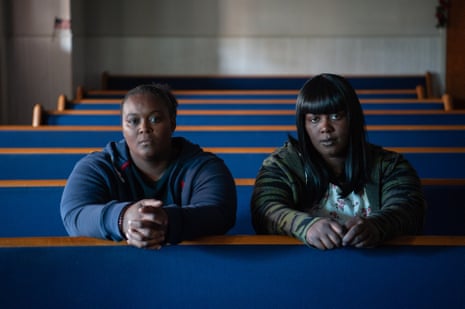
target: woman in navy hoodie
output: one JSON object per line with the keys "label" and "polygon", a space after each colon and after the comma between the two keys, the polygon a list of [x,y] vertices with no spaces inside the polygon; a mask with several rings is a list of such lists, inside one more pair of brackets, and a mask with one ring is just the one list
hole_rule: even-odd
{"label": "woman in navy hoodie", "polygon": [[118,142],[110,142],[102,151],[89,154],[78,162],[69,176],[61,201],[61,217],[70,236],[85,236],[119,241],[126,239],[128,244],[143,248],[158,248],[167,243],[174,243],[207,235],[224,234],[235,224],[237,201],[234,179],[223,161],[212,153],[205,152],[198,146],[181,137],[172,137],[176,124],[177,100],[169,90],[160,85],[141,85],[129,91],[122,102],[122,128],[124,139]]}

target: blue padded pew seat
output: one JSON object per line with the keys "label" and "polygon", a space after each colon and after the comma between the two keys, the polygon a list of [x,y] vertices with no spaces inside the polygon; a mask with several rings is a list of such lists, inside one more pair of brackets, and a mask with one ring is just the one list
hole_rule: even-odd
{"label": "blue padded pew seat", "polygon": [[9,180],[7,185],[4,181],[0,180],[0,195],[2,198],[1,210],[4,221],[0,227],[0,237],[50,236],[66,236],[67,234],[62,222],[60,214],[60,201],[65,181],[61,180],[37,180],[31,181],[19,180],[12,184]]}
{"label": "blue padded pew seat", "polygon": [[[122,137],[121,126],[41,126],[37,127],[23,126],[0,126],[0,147],[16,148],[31,147],[104,147],[108,141],[119,141]],[[295,136],[295,125],[283,126],[182,126],[178,125],[174,134],[178,136],[182,136],[204,147],[280,147],[290,134]],[[465,125],[400,126],[367,126],[369,140],[373,143],[388,147],[463,147],[465,143]]]}
{"label": "blue padded pew seat", "polygon": [[[0,228],[0,237],[47,236],[64,236],[66,233],[61,221],[59,207],[61,196],[66,180],[0,180],[0,195],[2,199],[1,207],[3,222]],[[465,206],[458,201],[462,200],[465,187],[465,178],[460,179],[426,179],[422,180],[424,190],[428,206],[424,233],[430,235],[465,235],[465,226],[462,221],[465,216]],[[251,223],[250,210],[250,200],[253,188],[254,179],[236,179],[238,198],[238,206],[236,224],[227,234],[254,234]]]}
{"label": "blue padded pew seat", "polygon": [[[107,90],[127,90],[142,84],[160,83],[169,85],[174,90],[299,90],[311,76],[306,75],[298,76],[288,76],[284,75],[272,76],[179,76],[167,75],[169,76],[156,75],[121,75],[104,72],[102,75],[102,89]],[[373,75],[345,76],[355,89],[414,89],[418,86],[422,86],[426,89],[427,83],[428,73],[424,74],[412,75]]]}
{"label": "blue padded pew seat", "polygon": [[[250,109],[268,109],[272,110],[279,109],[295,110],[296,99],[255,99],[257,100],[247,99],[242,100],[226,99],[222,100],[216,99],[179,99],[179,110],[200,109],[209,109],[213,110],[220,109],[229,109],[233,110]],[[444,110],[445,103],[443,99],[439,98],[423,99],[369,98],[359,100],[364,110],[391,110]],[[68,103],[88,105],[100,103],[103,104],[111,104],[119,110],[120,101],[108,100],[84,100],[80,101],[73,101]]]}
{"label": "blue padded pew seat", "polygon": [[465,190],[465,185],[457,180],[456,182],[452,181],[447,184],[441,184],[437,182],[430,182],[426,179],[424,182],[424,192],[427,203],[427,211],[424,229],[424,234],[437,235],[465,235],[465,203],[462,202]]}
{"label": "blue padded pew seat", "polygon": [[185,100],[252,100],[290,100],[295,102],[297,98],[297,91],[287,91],[277,92],[279,91],[271,92],[244,92],[242,93],[238,92],[218,91],[215,93],[211,93],[179,92],[174,91],[173,93],[177,99],[181,102]]}
{"label": "blue padded pew seat", "polygon": [[301,88],[304,83],[308,80],[309,76],[289,77],[243,76],[147,76],[125,75],[112,75],[103,73],[103,84],[101,88],[105,90],[129,90],[141,84],[149,84],[156,83],[167,84],[174,90],[265,90],[296,90]]}
{"label": "blue padded pew seat", "polygon": [[[236,109],[245,110],[243,109],[252,110],[265,110],[271,108],[275,110],[295,110],[295,104],[276,104],[270,105],[260,104],[251,104],[243,103],[245,104],[234,103],[228,104],[228,103],[211,106],[207,105],[204,103],[200,103],[196,104],[179,104],[178,112],[186,109],[205,110],[210,110],[213,108],[216,110],[231,110]],[[403,110],[435,110],[439,111],[444,110],[444,105],[442,102],[420,103],[405,103],[401,104],[385,103],[368,104],[368,103],[362,104],[363,110],[386,110],[390,109]],[[82,103],[76,102],[74,103],[70,103],[65,107],[69,110],[120,110],[120,103]]]}
{"label": "blue padded pew seat", "polygon": [[[287,102],[273,101],[266,101],[254,102],[250,101],[240,102],[210,102],[206,101],[198,102],[189,102],[180,100],[178,111],[189,110],[264,110],[295,110],[295,100]],[[416,100],[409,100],[362,100],[361,104],[364,110],[436,110],[440,111],[444,109],[444,103],[440,100],[433,99],[425,100]],[[115,102],[107,100],[83,100],[81,101],[74,101],[66,103],[65,110],[111,110],[120,111],[120,101]]]}
{"label": "blue padded pew seat", "polygon": [[[241,102],[233,103],[218,103],[210,104],[206,101],[201,103],[179,103],[178,112],[181,112],[185,110],[233,110],[237,109],[242,110],[270,110],[268,109],[289,111],[295,109],[295,102],[291,103],[271,103],[273,102],[265,103],[250,102],[240,103]],[[116,111],[120,111],[120,103],[106,102],[108,101],[98,102],[75,102],[67,103],[66,110],[73,111],[73,110],[80,111],[84,111],[91,110],[96,111],[101,110]],[[427,105],[431,107],[435,105]]]}
{"label": "blue padded pew seat", "polygon": [[[292,90],[226,90],[174,90],[173,93],[179,100],[190,99],[247,99],[290,99],[295,100],[298,93],[298,89]],[[360,99],[419,99],[417,89],[411,88],[413,89],[383,89],[355,90]],[[82,88],[78,90],[78,94],[75,98],[79,100],[84,99],[122,99],[127,92],[123,90],[92,90],[86,91]]]}
{"label": "blue padded pew seat", "polygon": [[[76,162],[85,155],[93,151],[97,151],[102,148],[24,148],[18,149],[0,148],[0,159],[3,164],[2,172],[0,175],[0,179],[60,179],[67,178]],[[465,177],[465,147],[433,148],[411,148],[391,147],[392,150],[403,153],[405,157],[416,169],[421,178],[452,178],[459,179]],[[259,168],[266,157],[276,149],[272,147],[259,148],[255,147],[216,147],[210,148],[208,147],[204,150],[213,152],[223,159],[235,178],[255,178]]]}
{"label": "blue padded pew seat", "polygon": [[44,126],[40,127],[20,126],[0,126],[0,147],[101,147],[105,146],[108,141],[123,139],[120,126],[114,126],[110,127],[102,126],[98,126],[91,127],[87,126],[78,127],[74,126],[70,127]]}
{"label": "blue padded pew seat", "polygon": [[439,237],[410,237],[400,238],[390,244],[369,250],[349,248],[326,251],[311,249],[292,240],[274,236],[246,236],[242,237],[213,237],[178,245],[165,247],[160,250],[145,250],[123,245],[80,238],[66,239],[55,238],[31,239],[0,239],[0,263],[3,267],[0,304],[2,308],[175,308],[254,308],[258,309],[277,308],[373,308],[385,309],[400,308],[462,308],[465,303],[465,262],[465,247],[463,238]]}
{"label": "blue padded pew seat", "polygon": [[[180,92],[174,92],[174,93],[178,100],[196,99],[196,100],[227,99],[259,99],[266,100],[283,99],[296,100],[298,91],[290,91],[278,93],[276,91],[273,93],[258,93],[253,94],[247,93],[242,94],[238,93],[229,93],[224,94],[220,93],[210,94],[204,94]],[[417,94],[414,90],[406,92],[398,91],[387,91],[368,92],[360,91],[356,93],[360,99],[418,99]]]}
{"label": "blue padded pew seat", "polygon": [[[295,100],[297,96],[297,91],[294,90],[295,94],[258,94],[254,95],[248,94],[210,94],[212,95],[204,94],[176,94],[176,90],[174,93],[178,100],[195,99],[288,99]],[[413,92],[411,93],[391,93],[387,92],[385,93],[359,93],[357,94],[360,99],[417,99],[417,94]],[[121,100],[124,96],[124,92],[120,94],[114,94],[110,93],[106,94],[102,92],[103,93],[91,93],[85,96],[85,99],[117,99]]]}
{"label": "blue padded pew seat", "polygon": [[[0,156],[4,165],[0,178],[4,180],[13,179],[31,180],[50,179],[66,179],[77,161],[86,153],[99,149],[83,149],[80,153],[76,151],[61,154],[51,151],[35,154],[25,153],[21,154],[15,153],[5,153]],[[432,151],[428,153],[424,153],[406,150],[405,156],[416,168],[421,178],[449,178],[459,180],[464,178],[465,162],[464,157],[465,153],[452,150],[448,152]],[[249,178],[248,184],[252,184],[263,159],[267,156],[269,152],[263,152],[246,154],[242,153],[226,153],[216,150],[219,156],[225,160],[235,178]],[[454,199],[460,199],[465,186],[454,185],[447,187],[447,192],[442,185],[429,185],[426,194],[430,205],[441,205],[449,202],[454,204]],[[247,208],[239,211],[237,223],[232,233],[253,233]],[[444,222],[452,220],[458,221],[449,225],[441,226],[441,230],[431,228],[427,230],[439,232],[445,230],[455,234],[461,231],[465,233],[461,215],[457,215],[447,220],[438,220]],[[238,185],[239,205],[246,205],[250,202],[251,186]],[[61,191],[55,188],[47,194],[33,197],[33,201],[44,197],[51,203],[57,205]],[[436,218],[447,217],[450,212],[443,212],[441,207],[431,207],[427,210],[434,214],[429,217]],[[30,187],[24,196],[18,191],[16,198],[21,198],[36,191],[40,192],[44,189]],[[11,193],[3,191],[2,195],[14,194],[18,189],[12,189]],[[11,205],[19,205],[18,201],[13,201]],[[62,226],[57,221],[55,225]],[[214,151],[216,149],[205,149]],[[392,149],[398,151],[403,149]]]}
{"label": "blue padded pew seat", "polygon": [[27,179],[31,180],[38,179],[66,179],[70,174],[76,162],[90,152],[99,150],[102,148],[82,148],[81,150],[72,152],[65,152],[65,148],[60,150],[64,152],[59,153],[60,149],[54,148],[38,149],[36,153],[32,153],[26,150],[14,151],[7,151],[3,148],[0,148],[0,159],[4,167],[0,176],[0,180],[17,179]]}
{"label": "blue padded pew seat", "polygon": [[[2,198],[2,204],[0,208],[2,212],[3,223],[0,227],[0,237],[20,237],[61,236],[66,236],[67,234],[60,217],[60,201],[66,179],[52,179],[46,180],[42,179],[40,180],[0,180],[0,195]],[[250,200],[250,195],[252,188],[250,180],[237,180],[238,204],[240,205],[237,216],[236,224],[229,232],[229,234],[254,234],[251,224],[248,207]]]}
{"label": "blue padded pew seat", "polygon": [[[184,110],[180,110],[177,116],[177,124],[180,125],[249,125],[291,125],[295,124],[295,112],[291,110],[286,111],[280,110],[265,110],[261,111],[241,110],[216,110],[212,111]],[[465,110],[447,111],[421,110],[368,110],[364,112],[366,125],[465,125]],[[92,125],[115,126],[121,124],[121,116],[119,111],[76,111],[51,112],[43,114],[42,124],[47,125],[60,125],[67,126]]]}

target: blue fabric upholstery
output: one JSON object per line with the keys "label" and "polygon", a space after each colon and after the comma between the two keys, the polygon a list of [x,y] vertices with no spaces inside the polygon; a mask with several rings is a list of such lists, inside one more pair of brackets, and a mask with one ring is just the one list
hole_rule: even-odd
{"label": "blue fabric upholstery", "polygon": [[[178,109],[179,111],[186,110],[266,110],[295,110],[295,104],[287,103],[259,104],[253,104],[253,102],[244,103],[223,103],[219,104],[191,103],[187,104],[180,103]],[[362,103],[362,108],[365,110],[388,110],[392,109],[401,110],[444,110],[444,105],[441,101],[435,102],[417,102],[402,101],[394,103],[388,102],[384,103],[380,102],[374,103]],[[120,103],[108,102],[102,101],[104,102],[86,103],[67,103],[66,108],[69,110],[120,110]]]}
{"label": "blue fabric upholstery", "polygon": [[[111,130],[94,130],[90,129],[74,130],[37,130],[33,128],[29,130],[0,130],[0,147],[104,147],[109,140],[121,140],[122,135],[118,126]],[[465,143],[465,125],[450,130],[438,128],[417,129],[413,126],[409,128],[368,128],[368,139],[373,143],[388,147],[463,147]],[[204,147],[280,147],[290,134],[295,136],[295,131],[279,128],[272,130],[253,131],[241,130],[222,130],[218,127],[216,131],[192,131],[177,127],[175,135],[183,136]]]}
{"label": "blue fabric upholstery", "polygon": [[338,250],[325,251],[313,250],[302,245],[178,245],[163,248],[159,251],[138,249],[126,246],[89,246],[0,248],[0,264],[2,268],[2,295],[0,302],[1,308],[242,308],[377,308],[381,309],[404,308],[463,308],[465,303],[465,262],[465,246],[387,246],[366,250],[345,248]]}
{"label": "blue fabric upholstery", "polygon": [[[26,154],[0,153],[0,159],[3,165],[2,172],[0,175],[0,179],[66,179],[69,175],[74,165],[84,154],[72,154],[60,153],[58,148],[57,153],[51,154]],[[452,178],[459,179],[464,177],[463,172],[465,169],[465,151],[459,152],[441,153],[422,151],[424,152],[408,152],[403,154],[417,170],[421,178]],[[235,178],[255,178],[260,166],[269,153],[261,152],[263,153],[217,153],[218,156],[223,159]],[[21,165],[21,169],[17,168]]]}
{"label": "blue fabric upholstery", "polygon": [[[311,76],[249,76],[232,77],[222,76],[154,76],[116,75],[106,74],[106,84],[102,88],[109,90],[128,90],[142,84],[160,83],[167,84],[174,90],[211,89],[220,89],[261,90],[268,89],[291,90],[299,90],[303,85]],[[426,86],[426,75],[413,75],[411,76],[345,76],[355,89],[414,89],[419,85]]]}
{"label": "blue fabric upholstery", "polygon": [[[179,114],[177,117],[177,125],[217,125],[274,125],[295,125],[295,115],[290,114],[270,115],[237,115],[233,114],[229,115],[189,115]],[[366,125],[460,125],[465,124],[465,113],[455,113],[439,112],[436,114],[412,114],[408,113],[404,114],[369,114],[365,115]],[[91,125],[116,126],[121,124],[121,115],[111,115],[89,114],[82,115],[68,114],[48,114],[45,118],[43,123],[47,125]]]}
{"label": "blue fabric upholstery", "polygon": [[[0,229],[0,237],[43,236],[66,236],[59,212],[59,207],[63,186],[43,187],[39,186],[17,187],[0,187],[0,195],[2,199],[2,225]],[[464,185],[440,185],[425,185],[424,189],[428,206],[424,233],[431,235],[465,235],[465,226],[462,221],[465,216],[465,208],[459,201],[463,200]],[[253,185],[237,185],[238,207],[236,224],[228,234],[255,234],[252,227],[249,206]]]}

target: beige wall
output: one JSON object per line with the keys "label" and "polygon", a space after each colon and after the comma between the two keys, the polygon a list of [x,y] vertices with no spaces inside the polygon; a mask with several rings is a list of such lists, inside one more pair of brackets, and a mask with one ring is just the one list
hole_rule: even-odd
{"label": "beige wall", "polygon": [[71,34],[69,30],[54,30],[54,17],[70,18],[70,7],[69,0],[7,0],[8,4],[9,23],[7,25],[7,67],[8,109],[7,124],[31,124],[32,118],[32,106],[38,102],[48,109],[55,109],[58,95],[62,93],[72,96]]}
{"label": "beige wall", "polygon": [[[445,58],[445,36],[435,28],[434,12],[437,0],[218,0],[0,0],[11,22],[6,27],[7,36],[4,44],[6,68],[0,70],[6,77],[0,85],[8,85],[0,98],[3,102],[1,121],[13,124],[30,124],[32,107],[36,103],[41,103],[48,109],[55,109],[57,96],[62,93],[72,97],[78,84],[94,89],[100,87],[101,72],[136,74],[233,75],[308,75],[323,72],[347,74],[422,74],[427,71],[435,72],[441,85],[444,76]],[[66,17],[72,14],[73,32],[53,33],[54,16]]]}
{"label": "beige wall", "polygon": [[286,0],[141,0],[132,2],[127,0],[76,0],[72,2],[74,25],[74,56],[75,86],[81,84],[93,87],[100,87],[100,73],[106,70],[115,73],[142,74],[258,75],[267,74],[308,75],[323,72],[333,72],[343,74],[421,74],[430,71],[440,76],[444,74],[444,40],[441,34],[435,27],[436,22],[434,16],[437,0]]}
{"label": "beige wall", "polygon": [[6,74],[7,74],[6,65],[7,64],[6,57],[6,34],[5,36],[6,31],[5,27],[6,19],[4,5],[5,7],[5,0],[0,0],[0,124],[6,123],[8,112],[8,103],[7,105],[8,100],[6,83],[7,79]]}

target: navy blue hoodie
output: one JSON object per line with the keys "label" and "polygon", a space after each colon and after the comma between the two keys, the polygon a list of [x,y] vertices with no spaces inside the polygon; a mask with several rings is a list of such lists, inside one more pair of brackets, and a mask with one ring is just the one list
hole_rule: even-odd
{"label": "navy blue hoodie", "polygon": [[61,217],[70,236],[86,236],[119,241],[123,239],[118,226],[118,217],[125,206],[146,198],[162,199],[169,223],[167,237],[167,243],[173,243],[208,235],[224,234],[235,224],[237,203],[236,189],[233,177],[223,161],[215,155],[204,151],[198,146],[181,137],[174,137],[172,141],[176,148],[180,149],[178,156],[174,158],[164,176],[166,183],[161,198],[153,191],[150,197],[143,188],[147,186],[138,175],[137,169],[131,161],[126,141],[110,142],[102,151],[92,153],[79,160],[69,177],[61,199]]}

